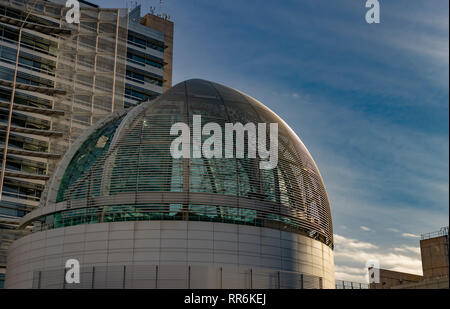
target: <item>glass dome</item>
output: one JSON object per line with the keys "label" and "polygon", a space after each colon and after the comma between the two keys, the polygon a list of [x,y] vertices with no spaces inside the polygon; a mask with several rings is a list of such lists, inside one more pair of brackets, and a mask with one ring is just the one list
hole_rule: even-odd
{"label": "glass dome", "polygon": [[[258,101],[236,90],[208,81],[196,79],[179,83],[155,100],[143,103],[125,113],[114,115],[80,139],[65,156],[52,179],[41,203],[42,208],[55,205],[58,210],[28,221],[39,220],[43,229],[90,223],[122,221],[157,220],[179,220],[210,221],[271,227],[307,235],[333,247],[332,223],[329,203],[324,185],[317,166],[303,143],[282,119]],[[174,159],[170,152],[170,145],[177,136],[170,135],[171,125],[182,122],[190,125],[192,137],[192,123],[194,115],[201,115],[202,125],[213,121],[224,128],[225,123],[278,123],[278,165],[272,170],[259,169],[259,158],[204,158]],[[209,136],[201,136],[205,141]]]}

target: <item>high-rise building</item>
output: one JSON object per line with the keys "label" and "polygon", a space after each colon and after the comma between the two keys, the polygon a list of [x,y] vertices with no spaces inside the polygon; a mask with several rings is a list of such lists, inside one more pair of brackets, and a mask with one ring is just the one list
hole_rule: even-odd
{"label": "high-rise building", "polygon": [[166,15],[162,16],[151,14],[147,14],[141,18],[141,6],[139,5],[131,10],[129,17],[128,32],[127,61],[125,91],[125,107],[134,106],[141,102],[154,98],[172,86],[172,65],[173,43],[173,31],[174,24],[170,21]]}
{"label": "high-rise building", "polygon": [[[290,288],[334,288],[333,230],[329,203],[325,187],[315,162],[302,142],[284,121],[260,102],[238,91],[215,83],[196,79],[180,83],[156,99],[143,103],[129,111],[117,112],[87,130],[72,146],[61,161],[44,193],[40,207],[21,219],[21,228],[33,225],[33,233],[17,240],[10,246],[6,288]],[[192,138],[204,142],[211,138],[210,133],[195,133],[199,127],[212,122],[215,127],[214,133],[225,132],[229,124],[278,124],[278,148],[273,148],[272,132],[258,130],[258,150],[265,139],[278,156],[278,163],[271,169],[260,169],[267,157],[251,155],[253,139],[249,133],[236,134],[220,149],[221,155],[210,158],[172,156],[171,143],[179,137],[170,133],[174,124],[184,123]],[[65,262],[74,258],[80,262],[80,284],[65,284]],[[231,156],[222,154],[242,146],[243,154],[232,151]]]}
{"label": "high-rise building", "polygon": [[[126,107],[154,97],[162,93],[165,84],[171,82],[171,74],[165,74],[169,65],[165,57],[165,33],[141,24],[140,7],[136,7],[129,15],[127,9],[104,9],[85,1],[80,1],[80,23],[68,23],[66,19],[67,9],[63,0],[44,1],[40,0],[0,0],[0,156],[2,160],[0,182],[0,283],[5,272],[7,248],[12,241],[27,232],[16,230],[18,219],[37,207],[44,187],[63,155],[76,138],[90,126],[113,112],[122,110]],[[174,25],[166,18],[154,16],[163,24]],[[172,46],[172,36],[167,35],[168,45]]]}

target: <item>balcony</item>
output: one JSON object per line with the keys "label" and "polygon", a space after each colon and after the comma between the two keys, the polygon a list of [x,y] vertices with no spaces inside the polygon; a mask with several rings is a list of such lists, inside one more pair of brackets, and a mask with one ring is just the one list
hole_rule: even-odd
{"label": "balcony", "polygon": [[[15,132],[27,134],[30,134],[42,136],[55,136],[59,137],[63,136],[63,133],[58,131],[46,130],[34,129],[22,127],[11,125],[10,127],[10,131]],[[0,130],[7,130],[8,124],[5,122],[0,122]]]}
{"label": "balcony", "polygon": [[[16,81],[16,86],[15,84],[16,89],[24,90],[49,95],[63,95],[67,93],[65,90],[61,89],[47,87],[31,85],[29,84],[17,83]],[[0,85],[3,86],[13,88],[14,86],[14,82],[8,80],[0,79]]]}
{"label": "balcony", "polygon": [[[61,157],[63,155],[56,153],[42,152],[36,151],[32,151],[23,149],[16,147],[10,145],[9,147],[8,145],[8,153],[11,154],[21,155],[26,156],[44,158],[53,159],[57,159]],[[2,143],[0,146],[0,153],[3,153],[5,147]]]}
{"label": "balcony", "polygon": [[20,27],[21,27],[23,23],[23,28],[24,28],[48,35],[67,35],[65,36],[71,35],[73,31],[69,29],[65,28],[61,28],[48,26],[40,24],[29,22],[25,22],[25,24],[23,20],[13,18],[9,16],[1,15],[0,18],[0,22],[8,24],[13,26]]}
{"label": "balcony", "polygon": [[49,179],[49,175],[45,175],[33,174],[20,171],[16,171],[7,169],[5,171],[5,176],[13,177],[18,178],[32,179],[39,180],[43,180],[45,181]]}

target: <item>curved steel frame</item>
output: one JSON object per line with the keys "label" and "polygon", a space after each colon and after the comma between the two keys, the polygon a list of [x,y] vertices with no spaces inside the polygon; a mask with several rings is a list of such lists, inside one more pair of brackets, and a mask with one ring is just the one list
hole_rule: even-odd
{"label": "curved steel frame", "polygon": [[[288,125],[269,109],[255,99],[225,86],[201,80],[189,80],[175,86],[157,99],[143,104],[131,110],[118,127],[106,153],[95,159],[95,163],[78,178],[62,184],[62,178],[70,176],[72,171],[67,169],[71,161],[77,162],[83,154],[83,145],[92,134],[85,134],[64,158],[50,185],[49,193],[40,209],[26,216],[22,221],[22,226],[47,215],[69,209],[94,208],[104,212],[106,206],[133,205],[137,207],[151,203],[162,204],[161,208],[156,207],[145,210],[152,213],[171,212],[167,205],[180,205],[180,219],[187,220],[199,214],[192,210],[192,205],[202,205],[215,208],[216,219],[235,209],[254,211],[254,220],[279,229],[288,229],[305,234],[333,247],[331,212],[325,188],[317,166],[305,146]],[[169,153],[170,145],[175,137],[169,135],[171,125],[177,122],[189,123],[192,131],[192,117],[200,113],[204,122],[231,123],[270,123],[277,122],[279,126],[279,162],[277,168],[269,171],[259,170],[259,158],[251,159],[173,159]],[[93,132],[113,123],[111,118],[89,132]]]}

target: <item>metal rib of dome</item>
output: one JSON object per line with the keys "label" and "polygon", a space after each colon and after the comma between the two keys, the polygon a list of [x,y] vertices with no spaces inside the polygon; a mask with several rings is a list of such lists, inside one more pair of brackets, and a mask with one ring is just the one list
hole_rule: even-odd
{"label": "metal rib of dome", "polygon": [[[260,102],[236,90],[211,82],[195,79],[180,83],[155,100],[146,102],[131,110],[125,115],[113,115],[84,136],[65,156],[54,176],[38,213],[32,213],[25,217],[22,224],[40,220],[42,229],[55,228],[79,224],[103,222],[150,220],[186,220],[223,222],[263,226],[300,233],[319,240],[332,247],[333,243],[332,223],[329,203],[325,188],[317,166],[303,143],[284,121]],[[192,134],[192,115],[201,115],[203,124],[214,121],[224,127],[224,123],[278,123],[279,136],[278,166],[271,170],[259,170],[259,158],[229,159],[206,158],[174,159],[170,153],[170,144],[177,137],[169,135],[173,123],[182,122],[190,124]]]}

